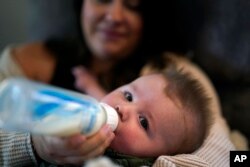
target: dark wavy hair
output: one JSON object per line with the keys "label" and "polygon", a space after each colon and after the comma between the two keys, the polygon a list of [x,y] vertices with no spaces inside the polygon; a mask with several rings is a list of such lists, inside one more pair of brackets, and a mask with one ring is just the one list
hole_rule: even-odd
{"label": "dark wavy hair", "polygon": [[[111,90],[117,87],[132,81],[137,77],[138,77],[141,69],[147,62],[152,60],[160,56],[163,51],[167,50],[172,51],[184,52],[190,47],[186,44],[185,38],[181,35],[185,33],[180,33],[179,29],[174,27],[181,24],[176,24],[176,18],[181,17],[175,14],[182,8],[178,8],[178,2],[183,0],[176,1],[172,0],[163,1],[161,0],[150,1],[146,0],[141,0],[141,4],[139,5],[138,9],[136,9],[141,16],[143,21],[143,27],[142,38],[139,43],[137,47],[131,55],[129,55],[117,64],[109,75],[112,82],[104,83],[101,78],[99,78],[101,83],[107,88],[105,89]],[[84,40],[84,36],[82,32],[81,24],[80,20],[80,16],[83,0],[73,0],[74,6],[74,12],[77,22],[76,21],[78,34],[77,36],[77,40],[67,40],[66,45],[59,40],[55,40],[55,39],[47,41],[47,47],[57,56],[59,60],[65,58],[64,62],[71,62],[72,66],[82,64],[87,67],[89,66],[92,55],[87,46]],[[73,59],[72,48],[74,48],[73,54],[79,54]],[[68,48],[72,50],[64,50]],[[66,53],[68,55],[61,56]],[[70,47],[67,45],[70,44]]]}
{"label": "dark wavy hair", "polygon": [[[163,46],[164,43],[158,38],[163,34],[159,32],[159,28],[156,27],[155,24],[152,24],[152,19],[151,4],[147,1],[141,1],[141,3],[136,10],[141,15],[143,22],[143,28],[142,37],[137,47],[133,53],[121,61],[113,70],[113,76],[114,84],[111,88],[116,87],[133,80],[138,76],[141,69],[145,64],[156,56],[160,55],[165,49]],[[86,55],[91,56],[90,52],[86,46],[84,39],[84,35],[82,33],[80,18],[81,9],[84,2],[84,0],[75,0],[74,3],[75,11],[75,15],[79,21],[77,24],[78,28],[79,37],[81,37],[80,41],[81,40],[85,49],[89,54]]]}

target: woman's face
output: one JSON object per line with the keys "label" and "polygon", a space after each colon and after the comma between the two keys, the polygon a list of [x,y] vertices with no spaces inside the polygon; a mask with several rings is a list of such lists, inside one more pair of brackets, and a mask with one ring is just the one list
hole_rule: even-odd
{"label": "woman's face", "polygon": [[109,58],[119,59],[126,56],[132,52],[135,48],[139,42],[142,32],[142,19],[140,15],[136,10],[136,7],[138,7],[140,0],[85,0],[83,4],[81,16],[81,22],[84,35],[87,44],[91,52],[96,56],[103,59],[111,59]]}

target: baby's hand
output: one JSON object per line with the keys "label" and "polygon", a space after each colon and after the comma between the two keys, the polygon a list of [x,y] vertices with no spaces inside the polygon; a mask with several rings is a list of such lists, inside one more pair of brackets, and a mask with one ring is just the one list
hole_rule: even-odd
{"label": "baby's hand", "polygon": [[82,66],[78,66],[73,69],[73,75],[74,75],[76,80],[75,84],[76,88],[84,92],[85,92],[91,96],[95,97],[96,99],[100,100],[106,95],[106,91],[100,86],[98,82],[94,75],[91,74],[87,69]]}

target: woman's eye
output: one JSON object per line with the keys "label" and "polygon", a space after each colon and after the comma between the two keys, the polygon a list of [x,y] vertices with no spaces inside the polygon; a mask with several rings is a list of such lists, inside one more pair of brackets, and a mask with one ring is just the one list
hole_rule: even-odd
{"label": "woman's eye", "polygon": [[102,4],[107,4],[113,1],[111,0],[93,0],[94,2]]}
{"label": "woman's eye", "polygon": [[133,10],[137,10],[137,8],[139,8],[141,1],[139,0],[127,0],[125,1],[124,2],[126,7]]}
{"label": "woman's eye", "polygon": [[132,102],[133,101],[133,97],[131,93],[127,91],[126,92],[125,90],[124,95],[127,100],[127,101]]}
{"label": "woman's eye", "polygon": [[139,121],[142,127],[146,130],[148,129],[148,122],[146,118],[141,116],[139,116]]}

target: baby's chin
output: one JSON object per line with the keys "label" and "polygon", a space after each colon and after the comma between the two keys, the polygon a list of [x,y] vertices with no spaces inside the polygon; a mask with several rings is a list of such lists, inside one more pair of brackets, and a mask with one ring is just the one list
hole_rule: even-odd
{"label": "baby's chin", "polygon": [[163,155],[161,154],[156,152],[154,153],[150,153],[144,149],[139,149],[135,146],[136,147],[131,147],[131,145],[124,143],[116,142],[114,139],[108,148],[114,151],[114,152],[122,154],[127,155],[138,157],[145,158],[152,157],[150,158],[155,157],[156,157],[160,155]]}
{"label": "baby's chin", "polygon": [[115,139],[114,139],[109,146],[109,148],[115,151],[119,150],[119,145],[116,141]]}
{"label": "baby's chin", "polygon": [[133,149],[132,149],[127,145],[124,143],[117,142],[114,140],[113,140],[109,147],[109,148],[118,153],[128,155],[134,155],[134,153]]}
{"label": "baby's chin", "polygon": [[126,147],[125,145],[118,142],[116,142],[115,138],[111,143],[109,147],[111,149],[116,152],[124,154],[127,154],[127,151],[123,148]]}

